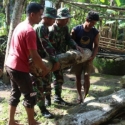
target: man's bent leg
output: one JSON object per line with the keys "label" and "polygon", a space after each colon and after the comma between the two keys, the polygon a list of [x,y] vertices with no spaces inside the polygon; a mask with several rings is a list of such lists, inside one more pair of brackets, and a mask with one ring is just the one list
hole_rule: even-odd
{"label": "man's bent leg", "polygon": [[84,99],[85,99],[89,91],[90,85],[90,75],[88,74],[86,75],[84,75]]}
{"label": "man's bent leg", "polygon": [[34,108],[29,108],[25,107],[28,117],[28,121],[29,125],[37,125],[35,124],[34,115]]}
{"label": "man's bent leg", "polygon": [[81,80],[81,76],[83,71],[84,63],[80,63],[78,64],[77,64],[72,67],[70,72],[74,74],[75,74],[76,78],[76,85],[78,96],[78,103],[82,103],[83,101],[83,97],[81,91],[82,87]]}
{"label": "man's bent leg", "polygon": [[10,105],[9,108],[9,118],[8,125],[22,125],[17,123],[16,122],[14,118],[16,109],[16,108],[18,104],[20,101],[19,99],[21,95],[21,93],[16,82],[16,78],[19,76],[17,76],[18,74],[15,70],[11,69],[8,67],[6,67],[7,72],[10,78],[11,87],[12,87],[10,95],[9,104]]}
{"label": "man's bent leg", "polygon": [[63,73],[62,70],[58,70],[54,72],[53,73],[55,77],[54,84],[55,94],[55,98],[61,98],[62,89],[62,85],[64,81],[63,77]]}
{"label": "man's bent leg", "polygon": [[82,103],[83,99],[81,91],[82,87],[81,82],[81,75],[76,75],[76,85],[78,96],[78,102],[81,103]]}
{"label": "man's bent leg", "polygon": [[84,66],[84,99],[85,99],[89,91],[90,85],[90,74],[94,72],[94,68],[92,62],[86,62],[86,64]]}
{"label": "man's bent leg", "polygon": [[46,96],[45,102],[45,106],[50,106],[51,104],[51,87],[52,77],[52,73],[50,73],[47,75],[42,79],[43,83],[43,91],[45,98]]}
{"label": "man's bent leg", "polygon": [[33,87],[34,91],[38,92],[37,93],[37,105],[39,108],[41,112],[43,117],[48,118],[53,118],[53,115],[46,109],[45,102],[45,97],[48,93],[50,96],[51,92],[51,86],[48,88],[50,88],[50,91],[47,91],[47,87],[49,86],[46,86],[46,83],[44,86],[45,79],[46,81],[46,76],[45,78],[41,79],[43,78],[34,78],[34,82]]}
{"label": "man's bent leg", "polygon": [[34,106],[36,103],[36,92],[33,92],[29,94],[25,94],[24,96],[25,98],[23,104],[26,110],[28,118],[28,121],[29,125],[37,125],[36,122],[34,118]]}
{"label": "man's bent leg", "polygon": [[8,125],[24,125],[22,124],[16,123],[16,122],[14,118],[15,113],[16,109],[16,107],[15,106],[11,106],[10,104],[9,111],[9,118]]}
{"label": "man's bent leg", "polygon": [[19,83],[18,83],[20,87],[20,90],[24,96],[24,99],[23,104],[26,110],[28,117],[28,119],[29,125],[37,125],[36,122],[36,120],[34,118],[34,106],[36,103],[36,92],[33,91],[33,87],[30,75],[28,74],[30,73],[23,73],[19,75],[21,75],[20,78],[21,76],[20,81]]}
{"label": "man's bent leg", "polygon": [[68,106],[72,105],[62,99],[61,95],[62,91],[62,86],[64,82],[63,75],[63,74],[62,70],[58,70],[58,71],[53,72],[55,76],[54,85],[55,93],[55,97],[54,102],[62,105],[70,105]]}

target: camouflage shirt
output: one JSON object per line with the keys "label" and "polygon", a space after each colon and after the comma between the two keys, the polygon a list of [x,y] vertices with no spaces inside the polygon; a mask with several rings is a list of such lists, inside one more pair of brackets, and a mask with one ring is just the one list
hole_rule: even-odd
{"label": "camouflage shirt", "polygon": [[48,27],[43,24],[44,23],[40,23],[37,25],[35,25],[34,30],[36,31],[37,41],[37,46],[38,52],[42,58],[44,58],[48,56],[52,62],[57,62],[58,60],[58,58],[56,56],[56,52],[54,48],[48,38],[48,34],[49,32]]}
{"label": "camouflage shirt", "polygon": [[70,34],[68,30],[68,26],[60,27],[58,27],[58,25],[56,23],[54,24],[50,27],[49,28],[49,39],[51,43],[55,49],[58,54],[61,53],[65,53],[66,51],[66,46],[68,45],[70,47],[75,48],[76,43],[75,42],[72,38],[71,40]]}

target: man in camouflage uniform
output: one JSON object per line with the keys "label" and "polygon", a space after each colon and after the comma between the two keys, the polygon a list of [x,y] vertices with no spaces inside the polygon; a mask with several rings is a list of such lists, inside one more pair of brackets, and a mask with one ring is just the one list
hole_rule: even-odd
{"label": "man in camouflage uniform", "polygon": [[[35,25],[34,29],[35,29],[37,37],[37,43],[38,53],[40,54],[41,58],[44,58],[48,56],[51,61],[54,65],[52,69],[50,70],[54,71],[58,69],[59,69],[60,65],[58,62],[58,60],[55,55],[56,55],[55,49],[53,47],[50,42],[48,38],[48,32],[49,34],[48,27],[49,26],[51,26],[55,21],[56,16],[57,18],[57,13],[56,9],[50,7],[46,7],[44,10],[44,11],[41,22],[37,25]],[[46,109],[45,102],[45,95],[47,99],[50,99],[51,89],[51,82],[50,78],[51,80],[50,74],[48,75],[43,78],[38,77],[34,79],[33,78],[34,84],[34,90],[37,91],[37,104],[40,109],[43,116],[47,118],[51,118],[54,116]]]}
{"label": "man in camouflage uniform", "polygon": [[[58,54],[65,53],[66,51],[66,47],[67,45],[72,48],[81,50],[82,49],[78,46],[77,45],[73,39],[71,39],[67,24],[69,20],[69,18],[71,18],[72,17],[69,12],[67,8],[60,8],[62,9],[58,9],[57,14],[58,17],[55,22],[50,28],[49,26],[49,39],[51,43],[55,49],[56,50],[56,54]],[[55,95],[54,102],[55,102],[62,105],[69,105],[69,103],[65,102],[61,97],[62,89],[62,85],[64,82],[63,75],[63,71],[61,70],[56,70],[58,71],[54,71],[53,73],[55,77],[54,83]],[[45,104],[49,105],[51,104],[51,100],[47,100],[48,103]]]}

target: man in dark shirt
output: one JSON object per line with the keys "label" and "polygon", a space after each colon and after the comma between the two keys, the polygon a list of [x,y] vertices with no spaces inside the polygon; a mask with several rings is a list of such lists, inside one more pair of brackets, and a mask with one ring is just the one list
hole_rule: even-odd
{"label": "man in dark shirt", "polygon": [[[85,23],[84,23],[81,25],[79,25],[74,28],[73,28],[71,33],[72,37],[80,47],[85,48],[87,48],[91,50],[92,51],[92,55],[86,62],[78,64],[72,67],[71,72],[72,74],[73,72],[76,76],[76,83],[78,95],[78,103],[82,103],[88,93],[90,85],[90,74],[92,71],[93,67],[92,62],[96,55],[98,51],[99,38],[99,34],[98,30],[93,26],[97,23],[98,20],[99,22],[99,16],[97,12],[91,11],[88,14],[88,15],[86,19]],[[82,97],[81,88],[82,88],[81,81],[81,75],[83,71],[84,73],[84,97]]]}

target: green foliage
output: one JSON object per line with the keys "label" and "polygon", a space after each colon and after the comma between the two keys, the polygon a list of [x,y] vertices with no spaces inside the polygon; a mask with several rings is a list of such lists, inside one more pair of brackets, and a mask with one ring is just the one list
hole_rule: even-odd
{"label": "green foliage", "polygon": [[[48,106],[47,108],[50,112],[54,114],[55,118],[53,119],[47,119],[43,117],[42,116],[40,111],[37,105],[34,107],[35,111],[37,114],[35,117],[35,119],[41,122],[41,125],[55,125],[57,120],[60,118],[62,118],[62,116],[67,114],[67,111],[70,107],[61,106],[53,103],[53,102],[52,100],[52,104],[49,108]],[[15,119],[18,120],[25,125],[28,125],[27,121],[26,117],[27,119],[27,115],[24,107],[21,102],[23,101],[23,96],[21,96],[21,99],[16,111]],[[8,101],[7,103],[8,98],[6,99],[1,101],[0,104],[1,111],[0,112],[0,125],[5,125],[7,124],[8,116]],[[72,102],[75,97],[76,99],[76,94],[77,94],[76,92],[69,89],[63,89],[62,94],[62,98],[64,98],[64,99],[69,101],[67,102]],[[54,90],[52,90],[52,97],[54,97]]]}
{"label": "green foliage", "polygon": [[118,7],[121,7],[125,5],[125,0],[115,0],[116,3]]}
{"label": "green foliage", "polygon": [[5,37],[0,37],[0,57],[4,57],[7,44],[7,38]]}
{"label": "green foliage", "polygon": [[113,75],[124,75],[125,71],[124,73],[125,70],[124,65],[125,65],[125,61],[124,60],[120,61],[106,58],[100,58],[96,57],[94,60],[94,65],[99,71],[101,73]]}
{"label": "green foliage", "polygon": [[0,12],[0,36],[4,36],[7,35],[7,31],[5,21],[6,21],[5,17],[6,18],[4,13],[2,12]]}
{"label": "green foliage", "polygon": [[6,23],[6,19],[4,18],[6,18],[4,13],[3,12],[3,7],[0,12],[0,36],[3,36],[7,35],[7,31],[5,21]]}
{"label": "green foliage", "polygon": [[5,15],[2,11],[0,14],[0,27],[4,25],[3,24],[5,21]]}
{"label": "green foliage", "polygon": [[21,19],[21,21],[24,21],[26,18],[26,14],[23,13]]}
{"label": "green foliage", "polygon": [[0,36],[6,36],[8,32],[7,31],[6,27],[2,26],[1,28],[0,26]]}
{"label": "green foliage", "polygon": [[125,21],[123,20],[124,21],[120,21],[119,24],[119,29],[121,29],[125,27]]}
{"label": "green foliage", "polygon": [[106,13],[111,15],[111,14],[115,15],[119,12],[114,10],[108,9],[107,8]]}
{"label": "green foliage", "polygon": [[106,5],[107,5],[111,2],[108,0],[100,0],[100,2]]}

